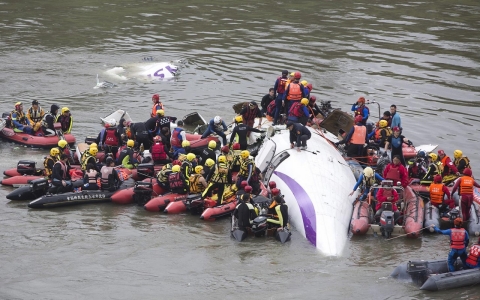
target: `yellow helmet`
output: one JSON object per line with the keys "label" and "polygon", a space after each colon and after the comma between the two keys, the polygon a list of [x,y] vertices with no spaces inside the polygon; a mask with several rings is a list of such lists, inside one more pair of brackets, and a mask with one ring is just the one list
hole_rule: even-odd
{"label": "yellow helmet", "polygon": [[181,168],[179,165],[174,165],[172,168],[172,172],[180,172]]}
{"label": "yellow helmet", "polygon": [[69,108],[67,107],[63,107],[61,110],[61,112],[62,114],[66,112],[70,112]]}
{"label": "yellow helmet", "polygon": [[213,160],[210,158],[209,158],[205,161],[205,165],[208,167],[212,167],[215,163],[214,160]]}
{"label": "yellow helmet", "polygon": [[57,145],[61,148],[63,149],[64,148],[68,145],[68,142],[65,140],[62,139],[58,141]]}
{"label": "yellow helmet", "polygon": [[308,83],[306,80],[302,80],[300,83],[305,87],[309,84]]}
{"label": "yellow helmet", "polygon": [[184,141],[182,141],[182,146],[183,148],[190,147],[190,142],[186,140]]}
{"label": "yellow helmet", "polygon": [[195,170],[195,173],[200,174],[203,169],[203,166],[197,165],[199,166],[196,166],[194,170]]}
{"label": "yellow helmet", "polygon": [[221,163],[226,163],[226,156],[222,155],[221,154],[218,158],[218,162]]}
{"label": "yellow helmet", "polygon": [[164,110],[160,109],[161,110],[157,110],[156,113],[156,114],[160,116],[164,116]]}
{"label": "yellow helmet", "polygon": [[196,157],[194,153],[188,153],[186,157],[188,161],[191,161],[195,159]]}
{"label": "yellow helmet", "polygon": [[134,145],[134,141],[130,139],[127,141],[127,146],[129,147],[133,147]]}
{"label": "yellow helmet", "polygon": [[208,147],[209,148],[213,149],[216,148],[217,145],[215,141],[211,140],[210,142],[209,140]]}
{"label": "yellow helmet", "polygon": [[387,127],[388,123],[386,120],[380,120],[379,123],[379,127],[382,128]]}
{"label": "yellow helmet", "polygon": [[95,143],[91,143],[89,147],[90,148],[98,148],[98,145]]}
{"label": "yellow helmet", "polygon": [[250,152],[248,150],[245,150],[241,151],[240,155],[243,159],[247,159],[250,155]]}
{"label": "yellow helmet", "polygon": [[303,105],[307,106],[309,104],[309,100],[306,98],[302,98],[304,99],[301,99],[300,103]]}
{"label": "yellow helmet", "polygon": [[459,159],[457,158],[461,158],[463,156],[463,152],[460,150],[455,150],[454,153],[454,158]]}
{"label": "yellow helmet", "polygon": [[22,105],[22,102],[16,102],[15,105],[16,106]]}
{"label": "yellow helmet", "polygon": [[428,156],[433,160],[431,161],[437,161],[438,155],[434,153],[430,153]]}
{"label": "yellow helmet", "polygon": [[363,172],[366,177],[372,177],[374,174],[374,172],[372,168],[370,167],[366,167]]}
{"label": "yellow helmet", "polygon": [[96,156],[97,152],[98,154],[98,149],[96,148],[91,148],[90,147],[89,152],[92,156]]}
{"label": "yellow helmet", "polygon": [[296,72],[291,72],[290,75],[292,77],[294,77],[295,73]]}
{"label": "yellow helmet", "polygon": [[235,122],[240,123],[244,122],[243,121],[243,117],[240,115],[241,116],[236,116],[235,118]]}
{"label": "yellow helmet", "polygon": [[55,147],[56,148],[52,148],[50,151],[50,155],[52,156],[56,156],[60,153],[59,149]]}

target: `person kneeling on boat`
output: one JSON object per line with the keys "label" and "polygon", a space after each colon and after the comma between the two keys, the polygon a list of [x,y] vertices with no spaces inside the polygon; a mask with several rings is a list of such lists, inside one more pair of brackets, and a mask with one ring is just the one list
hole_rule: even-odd
{"label": "person kneeling on boat", "polygon": [[361,185],[363,190],[362,194],[359,199],[360,201],[364,201],[367,197],[371,187],[374,185],[376,180],[380,181],[381,183],[384,179],[380,175],[373,171],[374,170],[370,167],[366,167],[363,171],[354,187],[352,192],[348,195],[352,196],[359,186]]}
{"label": "person kneeling on boat", "polygon": [[421,180],[420,183],[423,184],[431,184],[435,175],[441,175],[443,170],[443,166],[441,162],[439,160],[438,162],[438,157],[436,153],[432,153],[428,154],[428,167],[427,171],[425,175]]}
{"label": "person kneeling on boat", "polygon": [[270,218],[267,219],[267,222],[280,226],[280,228],[285,228],[288,224],[288,207],[285,203],[284,198],[280,195],[278,195],[274,197],[274,201],[278,204],[275,206],[275,211],[276,217]]}
{"label": "person kneeling on boat", "polygon": [[392,186],[388,183],[382,183],[382,188],[379,189],[376,196],[377,202],[375,209],[376,210],[375,219],[375,220],[379,220],[381,215],[383,211],[382,203],[387,202],[391,202],[392,204],[392,209],[394,213],[394,217],[395,221],[399,218],[400,215],[396,204],[399,198],[399,196],[396,190],[392,188]]}
{"label": "person kneeling on boat", "polygon": [[59,148],[52,148],[50,151],[50,155],[46,157],[45,158],[43,165],[44,165],[44,176],[50,179],[53,171],[54,164],[59,160],[59,156],[60,152],[58,149]]}
{"label": "person kneeling on boat", "polygon": [[20,133],[24,133],[33,134],[33,129],[30,123],[30,122],[23,111],[23,106],[22,102],[17,102],[15,105],[15,110],[12,111],[10,116],[11,118],[12,123],[14,132]]}
{"label": "person kneeling on boat", "polygon": [[50,111],[45,114],[42,119],[42,128],[44,136],[54,136],[56,135],[56,131],[54,127],[54,124],[56,120],[59,108],[57,105],[53,104],[51,107]]}
{"label": "person kneeling on boat", "polygon": [[86,167],[86,169],[83,181],[84,181],[84,186],[83,184],[82,190],[98,190],[99,188],[97,181],[97,180],[100,176],[100,173],[96,170],[94,165],[90,163],[88,163]]}
{"label": "person kneeling on boat", "polygon": [[468,221],[470,218],[471,205],[472,205],[474,198],[473,199],[474,193],[474,187],[480,188],[480,186],[472,177],[472,170],[466,167],[463,171],[463,176],[458,180],[456,182],[452,190],[453,195],[458,189],[458,193],[460,196],[460,200],[462,213],[463,221]]}
{"label": "person kneeling on boat", "polygon": [[172,173],[172,170],[173,164],[171,163],[164,165],[161,170],[157,173],[157,182],[161,187],[167,191],[169,191],[170,190],[169,183],[168,179],[170,174]]}
{"label": "person kneeling on boat", "polygon": [[197,165],[194,169],[195,173],[191,175],[190,175],[189,179],[190,185],[190,193],[193,194],[201,193],[207,188],[208,184],[203,176],[204,172],[203,170],[203,166]]}
{"label": "person kneeling on boat", "polygon": [[441,230],[435,226],[434,227],[435,232],[450,236],[450,247],[451,249],[448,256],[448,266],[449,272],[454,272],[455,270],[454,264],[459,256],[460,257],[464,266],[466,266],[466,257],[467,259],[466,247],[469,242],[469,235],[467,231],[463,228],[463,222],[461,218],[456,218],[454,221],[455,228],[445,230]]}
{"label": "person kneeling on boat", "polygon": [[125,148],[121,151],[117,160],[117,164],[121,164],[124,167],[128,169],[132,169],[136,167],[138,164],[138,160],[137,160],[133,157],[134,153],[133,146],[134,148],[135,142],[131,139],[127,141],[127,147]]}
{"label": "person kneeling on boat", "polygon": [[253,221],[257,216],[257,214],[254,207],[250,202],[250,196],[247,192],[240,197],[240,199],[239,203],[236,207],[234,212],[234,216],[237,220],[239,229],[244,230],[246,230],[246,228],[251,227],[253,223]]}
{"label": "person kneeling on boat", "polygon": [[101,189],[103,190],[107,190],[112,192],[118,189],[122,181],[119,177],[118,173],[115,169],[115,162],[113,158],[109,157],[108,157],[105,162],[106,164],[107,165],[103,166],[100,172],[100,177]]}
{"label": "person kneeling on boat", "polygon": [[98,172],[99,170],[96,163],[97,162],[96,157],[98,150],[97,148],[93,148],[91,147],[88,151],[88,153],[84,156],[82,161],[81,162],[81,170],[85,172],[88,170],[87,167],[90,163],[92,165],[94,169]]}
{"label": "person kneeling on boat", "polygon": [[181,170],[180,166],[176,165],[172,167],[172,172],[169,174],[168,179],[170,190],[172,193],[183,194],[187,194],[189,191],[189,181],[185,179],[185,177],[181,171]]}
{"label": "person kneeling on boat", "polygon": [[480,268],[480,258],[479,260],[480,254],[480,237],[476,244],[472,245],[470,248],[470,250],[466,260],[466,267],[470,269]]}
{"label": "person kneeling on boat", "polygon": [[[441,213],[445,212],[447,211],[446,206],[448,205],[451,210],[455,207],[455,203],[451,196],[450,192],[446,186],[442,182],[442,175],[435,175],[433,183],[429,186],[431,204],[439,209]],[[445,195],[447,196],[447,200],[443,200]]]}
{"label": "person kneeling on boat", "polygon": [[302,125],[298,123],[290,122],[292,121],[287,121],[286,124],[287,129],[290,131],[290,148],[293,149],[296,145],[298,151],[307,149],[307,142],[311,137],[311,133],[309,129]]}
{"label": "person kneeling on boat", "polygon": [[212,119],[211,119],[205,132],[203,133],[201,138],[203,139],[214,133],[218,134],[222,139],[223,145],[227,144],[226,136],[224,132],[228,129],[225,123],[221,118],[220,116],[216,116]]}
{"label": "person kneeling on boat", "polygon": [[347,156],[352,157],[359,157],[363,156],[363,151],[364,145],[368,142],[367,133],[367,128],[363,125],[362,120],[362,115],[357,115],[354,120],[355,124],[348,133],[343,140],[340,141],[334,144],[337,146],[340,144],[348,144],[347,152]]}
{"label": "person kneeling on boat", "polygon": [[252,178],[253,174],[255,170],[255,164],[254,160],[250,157],[250,152],[247,150],[243,150],[240,155],[241,159],[240,160],[240,170],[237,175],[237,179],[236,184],[238,190],[241,186],[241,182],[245,180],[248,184]]}
{"label": "person kneeling on boat", "polygon": [[52,175],[52,184],[56,189],[56,193],[64,193],[73,191],[73,187],[71,179],[69,172],[70,168],[67,164],[68,158],[67,154],[62,154],[59,161],[54,164]]}
{"label": "person kneeling on boat", "polygon": [[200,164],[203,165],[204,165],[208,158],[209,159],[216,160],[216,155],[215,150],[217,146],[217,144],[215,141],[211,140],[208,144],[208,147],[203,149],[199,157]]}
{"label": "person kneeling on boat", "polygon": [[154,144],[151,148],[151,152],[152,158],[155,164],[159,164],[163,165],[171,162],[172,161],[168,156],[168,151],[162,140],[160,136],[156,136],[153,140],[154,140]]}

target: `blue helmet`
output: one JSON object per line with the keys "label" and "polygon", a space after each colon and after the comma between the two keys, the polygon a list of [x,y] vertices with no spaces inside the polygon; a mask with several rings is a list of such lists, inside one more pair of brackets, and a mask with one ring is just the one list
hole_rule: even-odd
{"label": "blue helmet", "polygon": [[417,156],[422,158],[426,158],[426,154],[425,151],[422,150],[418,152],[417,155]]}

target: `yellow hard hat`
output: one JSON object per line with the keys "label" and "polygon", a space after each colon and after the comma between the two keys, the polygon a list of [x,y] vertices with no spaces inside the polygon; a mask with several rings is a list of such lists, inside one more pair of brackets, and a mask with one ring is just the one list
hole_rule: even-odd
{"label": "yellow hard hat", "polygon": [[98,145],[95,143],[91,143],[89,147],[90,148],[98,148]]}
{"label": "yellow hard hat", "polygon": [[292,77],[294,77],[295,73],[296,72],[291,72],[290,75]]}
{"label": "yellow hard hat", "polygon": [[22,102],[18,101],[20,102],[16,102],[15,105],[16,106],[22,105]]}
{"label": "yellow hard hat", "polygon": [[379,123],[379,127],[382,128],[387,127],[388,123],[386,120],[380,120]]}
{"label": "yellow hard hat", "polygon": [[244,122],[243,121],[243,117],[240,115],[241,116],[236,116],[235,118],[235,122],[240,123]]}
{"label": "yellow hard hat", "polygon": [[366,177],[372,177],[374,174],[374,172],[372,168],[370,167],[366,167],[363,172]]}
{"label": "yellow hard hat", "polygon": [[221,163],[226,163],[226,157],[223,155],[222,155],[218,157],[218,162]]}
{"label": "yellow hard hat", "polygon": [[309,104],[309,100],[307,98],[303,98],[300,102],[301,104],[306,106],[307,105]]}
{"label": "yellow hard hat", "polygon": [[430,153],[428,156],[433,160],[431,161],[436,161],[438,157],[438,155],[434,153]]}
{"label": "yellow hard hat", "polygon": [[209,167],[211,167],[215,164],[214,160],[213,160],[210,158],[209,158],[205,161],[205,165]]}
{"label": "yellow hard hat", "polygon": [[190,147],[190,142],[186,140],[184,141],[182,141],[182,146],[183,148],[188,147]]}
{"label": "yellow hard hat", "polygon": [[67,141],[62,139],[63,140],[59,140],[57,144],[60,148],[65,148],[68,144],[68,142]]}
{"label": "yellow hard hat", "polygon": [[98,154],[98,149],[96,148],[90,148],[89,151],[90,154],[94,156],[96,156],[97,152]]}
{"label": "yellow hard hat", "polygon": [[308,83],[306,80],[302,80],[300,83],[305,87],[309,84]]}
{"label": "yellow hard hat", "polygon": [[172,172],[180,172],[181,168],[179,165],[174,165],[172,168]]}
{"label": "yellow hard hat", "polygon": [[460,150],[455,150],[454,153],[454,158],[459,159],[457,158],[461,158],[463,156],[463,152]]}
{"label": "yellow hard hat", "polygon": [[129,147],[133,147],[134,145],[134,141],[130,139],[127,141],[127,146]]}
{"label": "yellow hard hat", "polygon": [[156,114],[160,116],[164,116],[164,110],[160,109],[161,110],[157,110]]}
{"label": "yellow hard hat", "polygon": [[56,148],[52,148],[50,151],[50,155],[52,156],[56,156],[60,153],[59,149],[55,147]]}
{"label": "yellow hard hat", "polygon": [[213,149],[216,148],[217,145],[215,141],[211,140],[210,142],[209,140],[208,147],[209,148]]}
{"label": "yellow hard hat", "polygon": [[194,153],[188,153],[186,157],[188,161],[191,161],[195,159],[196,157]]}
{"label": "yellow hard hat", "polygon": [[250,152],[247,150],[243,150],[242,152],[241,150],[240,156],[244,159],[248,158],[250,156]]}
{"label": "yellow hard hat", "polygon": [[199,166],[196,166],[194,170],[195,170],[195,173],[200,174],[203,169],[203,166],[197,165]]}
{"label": "yellow hard hat", "polygon": [[66,112],[70,112],[69,108],[67,107],[63,107],[61,110],[61,112],[62,114]]}

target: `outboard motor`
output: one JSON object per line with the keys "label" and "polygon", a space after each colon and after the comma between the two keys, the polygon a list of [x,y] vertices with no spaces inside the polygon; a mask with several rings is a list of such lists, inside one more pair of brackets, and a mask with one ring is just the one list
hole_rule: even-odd
{"label": "outboard motor", "polygon": [[201,196],[201,194],[191,194],[187,196],[186,201],[186,206],[188,210],[189,210],[191,214],[200,214],[203,212],[204,208],[204,202]]}
{"label": "outboard motor", "polygon": [[150,182],[144,182],[140,181],[135,183],[133,199],[135,203],[136,203],[140,206],[144,206],[147,202],[151,200],[153,191],[152,183]]}
{"label": "outboard motor", "polygon": [[380,217],[380,230],[383,236],[390,238],[392,234],[395,223],[395,218],[394,213],[392,207],[393,207],[391,202],[385,202],[381,204],[383,209],[382,213]]}
{"label": "outboard motor", "polygon": [[40,195],[45,195],[47,192],[49,188],[49,184],[48,180],[44,178],[40,178],[40,179],[33,180],[32,179],[30,188],[33,193]]}
{"label": "outboard motor", "polygon": [[262,215],[257,217],[253,220],[252,229],[252,231],[256,237],[258,237],[265,236],[267,231],[267,217]]}
{"label": "outboard motor", "polygon": [[22,175],[34,175],[36,172],[36,166],[35,168],[36,163],[35,161],[25,160],[20,160],[17,164],[17,172],[21,174]]}
{"label": "outboard motor", "polygon": [[146,178],[154,178],[155,176],[154,164],[152,163],[142,163],[137,166],[137,175],[138,179],[136,180],[142,180]]}
{"label": "outboard motor", "polygon": [[456,208],[452,209],[449,213],[449,219],[452,223],[453,225],[453,222],[455,219],[460,217],[460,211],[457,209]]}
{"label": "outboard motor", "polygon": [[411,276],[412,280],[416,285],[421,286],[423,285],[428,278],[430,274],[430,272],[428,268],[428,262],[426,261],[409,261],[407,265],[407,273]]}

